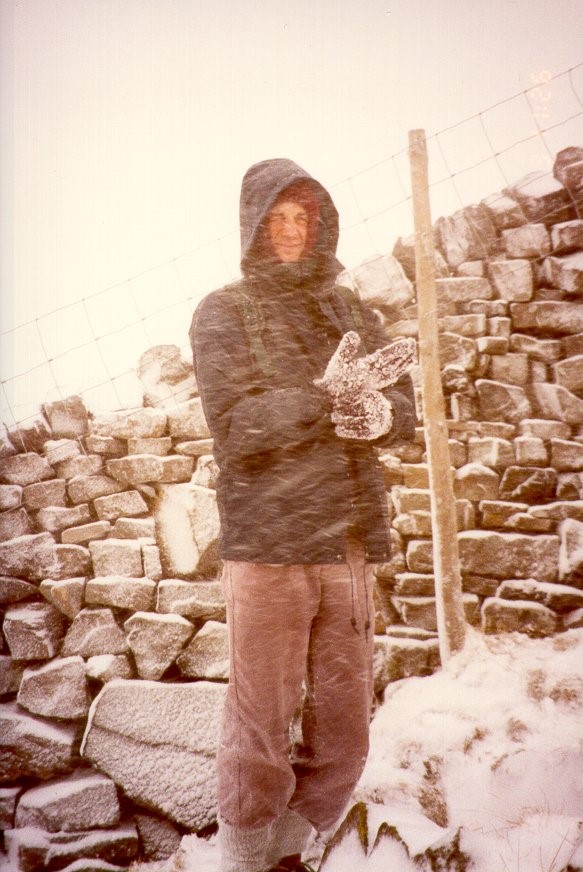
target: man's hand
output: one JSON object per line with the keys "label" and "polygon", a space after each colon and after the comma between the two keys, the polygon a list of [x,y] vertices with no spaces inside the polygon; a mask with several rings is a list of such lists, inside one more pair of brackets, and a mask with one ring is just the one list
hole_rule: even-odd
{"label": "man's hand", "polygon": [[336,426],[336,433],[343,438],[373,440],[387,433],[392,425],[392,406],[379,390],[395,383],[400,377],[416,361],[416,342],[412,339],[402,339],[364,356],[357,356],[362,342],[357,332],[351,331],[343,336],[321,379],[315,380],[314,384],[325,392],[331,400],[333,408],[331,419]]}

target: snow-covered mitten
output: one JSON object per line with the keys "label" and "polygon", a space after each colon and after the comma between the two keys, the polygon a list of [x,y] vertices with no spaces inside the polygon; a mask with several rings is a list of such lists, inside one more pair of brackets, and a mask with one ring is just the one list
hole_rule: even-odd
{"label": "snow-covered mitten", "polygon": [[342,338],[330,360],[322,377],[314,381],[315,385],[323,390],[335,403],[348,395],[352,397],[368,391],[377,390],[395,383],[399,378],[416,360],[416,341],[411,338],[398,340],[367,355],[358,356],[361,345],[360,336],[354,331],[349,331]]}
{"label": "snow-covered mitten", "polygon": [[336,405],[331,415],[331,419],[335,426],[335,431],[339,437],[347,439],[374,440],[388,433],[392,426],[393,420],[393,410],[390,401],[379,391],[367,391],[350,403]]}
{"label": "snow-covered mitten", "polygon": [[360,336],[352,330],[344,335],[330,361],[322,378],[315,380],[314,384],[326,393],[332,403],[331,421],[336,425],[336,433],[343,438],[373,440],[389,432],[393,419],[391,403],[379,390],[395,383],[416,360],[416,344],[414,339],[402,339],[364,356],[358,356],[361,344]]}

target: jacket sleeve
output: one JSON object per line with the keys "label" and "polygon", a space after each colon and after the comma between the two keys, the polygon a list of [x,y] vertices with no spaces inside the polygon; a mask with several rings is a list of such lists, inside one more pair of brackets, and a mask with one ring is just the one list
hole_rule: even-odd
{"label": "jacket sleeve", "polygon": [[227,298],[227,292],[217,291],[205,298],[195,312],[190,333],[194,366],[205,416],[210,430],[222,454],[232,458],[243,458],[275,449],[289,447],[314,439],[324,430],[331,427],[324,397],[316,388],[309,385],[277,389],[266,386],[257,373],[251,357],[248,339],[236,301]]}

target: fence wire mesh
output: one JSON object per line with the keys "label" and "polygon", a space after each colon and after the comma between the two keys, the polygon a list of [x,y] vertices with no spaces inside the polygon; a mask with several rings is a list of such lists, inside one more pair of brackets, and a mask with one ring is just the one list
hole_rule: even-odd
{"label": "fence wire mesh", "polygon": [[[178,346],[186,359],[190,357],[187,333],[196,304],[210,290],[238,278],[239,236],[235,229],[212,242],[197,247],[112,286],[87,295],[0,333],[0,412],[4,425],[12,429],[33,420],[40,406],[78,393],[91,411],[125,409],[141,405],[143,389],[135,367],[142,353],[156,345]],[[502,195],[504,190],[534,172],[551,173],[556,153],[569,146],[583,145],[583,62],[560,73],[543,70],[533,75],[530,87],[444,129],[427,135],[429,162],[429,183],[433,217],[448,216],[482,200]],[[376,164],[353,173],[329,187],[341,217],[340,260],[350,269],[369,257],[391,252],[395,239],[413,234],[410,170],[406,142],[403,149]]]}

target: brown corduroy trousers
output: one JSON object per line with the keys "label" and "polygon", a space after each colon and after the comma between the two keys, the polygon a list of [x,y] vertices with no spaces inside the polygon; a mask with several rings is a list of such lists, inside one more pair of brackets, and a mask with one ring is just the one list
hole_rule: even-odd
{"label": "brown corduroy trousers", "polygon": [[[271,826],[291,809],[321,832],[337,823],[362,772],[367,753],[372,696],[372,658],[374,621],[372,565],[366,564],[361,546],[350,544],[345,564],[307,565],[278,565],[225,561],[222,580],[227,606],[230,646],[230,678],[223,719],[217,763],[219,817],[233,834],[238,829],[249,831]],[[295,754],[290,747],[290,725],[306,687],[302,718],[302,744]]]}

